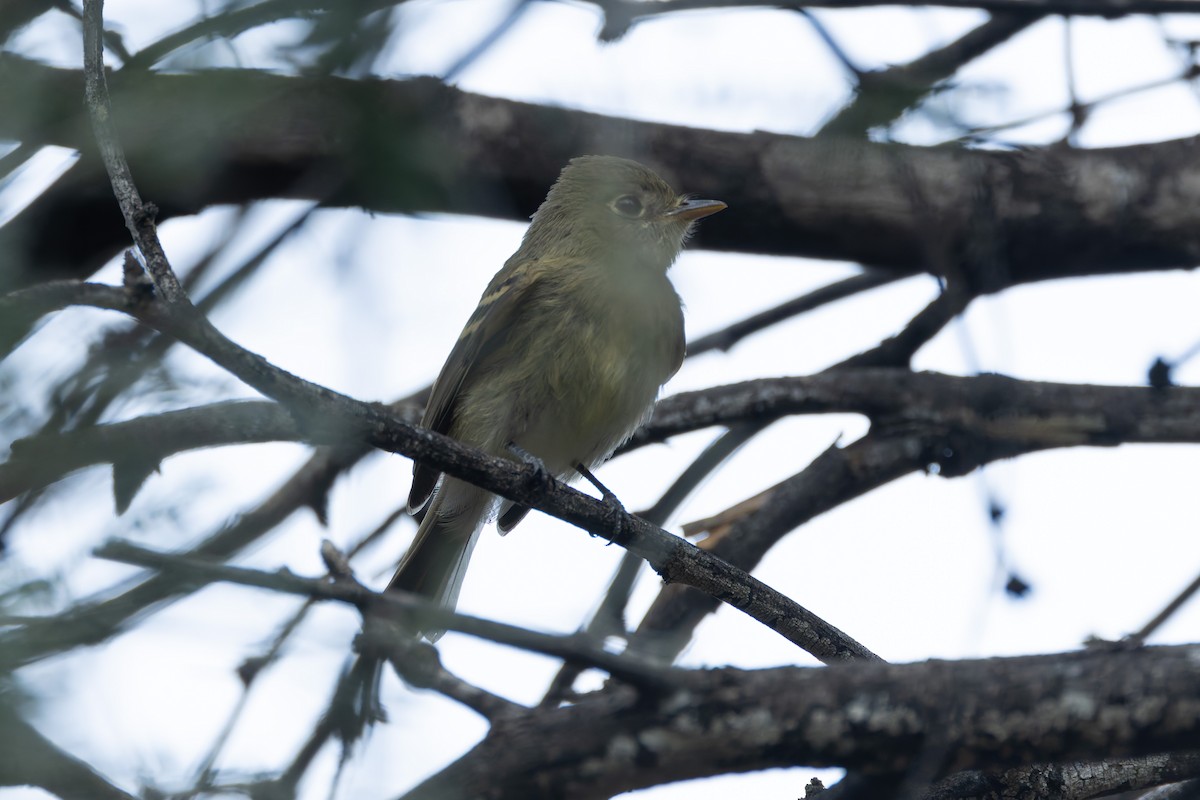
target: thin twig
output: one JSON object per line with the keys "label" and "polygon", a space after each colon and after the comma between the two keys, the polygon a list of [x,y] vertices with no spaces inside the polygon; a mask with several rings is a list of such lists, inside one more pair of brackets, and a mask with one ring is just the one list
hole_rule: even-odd
{"label": "thin twig", "polygon": [[849,74],[857,81],[861,81],[865,73],[863,69],[855,63],[846,51],[819,18],[813,15],[807,8],[799,7],[794,10],[804,17],[818,37],[834,57]]}
{"label": "thin twig", "polygon": [[965,310],[973,295],[956,284],[945,289],[921,311],[911,319],[902,331],[868,350],[846,359],[829,369],[838,369],[888,366],[893,367],[907,366],[918,350]]}
{"label": "thin twig", "polygon": [[634,685],[650,688],[663,688],[671,685],[669,671],[627,655],[610,653],[577,636],[555,636],[449,611],[418,596],[394,592],[380,593],[371,591],[357,582],[343,579],[310,579],[299,576],[286,569],[269,572],[204,561],[146,549],[125,541],[113,540],[99,547],[94,553],[96,557],[153,569],[170,574],[196,588],[214,582],[227,582],[311,598],[337,601],[353,605],[363,612],[387,619],[419,619],[422,623],[558,658],[582,662]]}
{"label": "thin twig", "polygon": [[455,80],[468,68],[477,61],[515,26],[532,4],[531,0],[515,0],[509,11],[501,21],[496,25],[479,41],[463,54],[442,74],[442,81],[449,83]]}
{"label": "thin twig", "polygon": [[242,691],[237,701],[195,772],[195,793],[198,794],[213,787],[216,774],[214,767],[219,756],[228,742],[247,707],[252,687],[256,685],[257,678],[269,666],[277,661],[288,639],[294,634],[315,604],[314,600],[310,598],[282,625],[264,652],[258,655],[244,659],[237,672],[242,682]]}
{"label": "thin twig", "polygon": [[[1077,103],[1073,112],[1087,114],[1102,105],[1128,97],[1166,87],[1182,82],[1186,83],[1200,76],[1200,65],[1188,65],[1180,73],[1164,78],[1151,80],[1132,86],[1124,87],[1099,96],[1089,101]],[[964,126],[965,132],[961,139],[977,139],[1005,131],[1027,126],[1064,113],[1071,113],[1072,109],[1056,108],[1039,112],[1017,119],[991,125],[971,127]]]}
{"label": "thin twig", "polygon": [[[63,612],[16,629],[0,632],[0,662],[5,670],[34,662],[64,651],[104,641],[152,608],[160,610],[189,590],[171,577],[155,575],[114,596],[82,602]],[[201,559],[227,559],[242,551],[300,509],[324,507],[324,499],[336,477],[372,451],[366,444],[348,443],[340,446],[318,448],[311,457],[264,500],[219,527],[187,552],[190,557]]]}
{"label": "thin twig", "polygon": [[[526,707],[473,685],[453,674],[443,666],[436,648],[409,635],[378,636],[374,642],[367,641],[369,634],[364,634],[359,643],[362,653],[373,652],[386,657],[396,671],[407,683],[416,688],[433,690],[475,711],[490,721],[516,715]],[[660,690],[665,685],[655,683],[655,687]],[[572,642],[580,641],[572,637]]]}
{"label": "thin twig", "polygon": [[956,73],[962,66],[994,48],[1042,17],[1036,14],[997,13],[988,20],[955,40],[908,63],[860,75],[858,90],[852,99],[821,127],[816,135],[820,137],[841,136],[864,137],[873,128],[892,123],[934,91],[936,86]]}
{"label": "thin twig", "polygon": [[1138,643],[1143,643],[1200,589],[1200,576],[1198,576],[1161,611],[1136,633],[1132,634],[1129,638]]}
{"label": "thin twig", "polygon": [[727,351],[743,339],[768,327],[836,301],[910,277],[902,273],[868,269],[858,274],[807,293],[767,310],[758,313],[732,324],[723,329],[700,337],[688,343],[687,353],[690,358],[713,350]]}
{"label": "thin twig", "polygon": [[84,0],[83,6],[85,98],[95,139],[127,227],[145,260],[145,266],[161,297],[169,305],[190,304],[183,289],[171,268],[158,236],[153,218],[157,211],[154,207],[144,204],[135,184],[117,134],[113,112],[108,92],[103,60],[103,0]]}

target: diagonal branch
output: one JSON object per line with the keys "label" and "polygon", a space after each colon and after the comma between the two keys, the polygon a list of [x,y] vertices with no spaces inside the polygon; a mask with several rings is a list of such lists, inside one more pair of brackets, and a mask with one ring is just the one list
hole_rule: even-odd
{"label": "diagonal branch", "polygon": [[742,610],[822,660],[836,661],[859,657],[874,657],[866,648],[773,589],[694,546],[634,516],[623,512],[618,534],[612,533],[613,510],[602,502],[558,482],[549,487],[533,479],[527,467],[468,448],[447,437],[415,427],[384,406],[365,403],[293,376],[230,341],[183,302],[168,307],[151,298],[134,297],[113,289],[112,303],[128,314],[188,344],[243,381],[286,406],[317,440],[365,441],[378,448],[408,456],[502,496],[543,511],[606,538],[646,559],[667,580],[690,584]]}
{"label": "diagonal branch", "polygon": [[860,83],[852,100],[821,127],[818,136],[865,136],[871,128],[891,123],[933,91],[936,84],[952,76],[958,69],[1009,39],[1042,17],[1038,14],[1017,13],[997,13],[986,22],[953,41],[909,63],[874,72],[860,73]]}
{"label": "diagonal branch", "polygon": [[956,282],[946,288],[923,309],[911,319],[899,333],[886,339],[874,347],[850,357],[829,369],[890,366],[908,366],[917,352],[966,309],[974,296],[963,286]]}
{"label": "diagonal branch", "polygon": [[[705,544],[707,550],[750,572],[779,540],[809,519],[917,469],[913,455],[921,453],[920,441],[906,436],[878,437],[869,436],[842,448],[830,447],[798,474],[763,493],[751,511],[723,524]],[[630,640],[629,649],[648,654],[665,664],[673,661],[691,639],[695,627],[718,607],[712,598],[696,592],[685,585],[667,585],[658,595]]]}
{"label": "diagonal branch", "polygon": [[812,291],[734,323],[722,329],[688,342],[686,350],[688,358],[715,350],[726,352],[743,339],[766,328],[828,304],[903,279],[906,275],[868,270],[861,273]]}
{"label": "diagonal branch", "polygon": [[[665,525],[667,520],[697,487],[738,449],[765,428],[765,423],[732,426],[710,445],[686,468],[653,506],[640,515],[656,525]],[[635,581],[642,566],[642,560],[631,553],[626,552],[619,565],[600,604],[581,632],[596,640],[602,640],[612,635],[627,636],[625,616]],[[572,665],[564,664],[553,679],[541,702],[542,706],[555,705],[566,699],[572,686],[582,671]]]}
{"label": "diagonal branch", "polygon": [[64,800],[134,800],[134,796],[110,783],[85,763],[63,751],[28,723],[5,702],[0,698],[0,737],[5,743],[0,749],[0,786],[38,786]]}

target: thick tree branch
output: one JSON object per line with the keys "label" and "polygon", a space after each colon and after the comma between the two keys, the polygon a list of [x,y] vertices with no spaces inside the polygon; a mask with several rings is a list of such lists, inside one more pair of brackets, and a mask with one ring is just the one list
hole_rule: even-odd
{"label": "thick tree branch", "polygon": [[1107,759],[1089,762],[1072,762],[1016,768],[993,772],[970,771],[949,777],[923,796],[923,800],[955,800],[960,797],[975,800],[1012,800],[1016,798],[1054,798],[1058,800],[1085,800],[1125,791],[1144,789],[1194,777],[1200,773],[1200,753],[1193,750],[1127,759]]}
{"label": "thick tree branch", "polygon": [[[292,77],[232,70],[192,75],[118,74],[110,80],[124,147],[146,197],[153,198],[162,216],[194,213],[210,205],[275,197],[299,197],[386,212],[448,211],[523,219],[534,210],[564,162],[583,152],[604,152],[650,160],[684,189],[722,198],[731,207],[720,223],[703,228],[696,242],[706,248],[846,259],[905,273],[940,268],[981,291],[1047,278],[1193,266],[1200,258],[1200,163],[1195,139],[1087,151],[1053,148],[1015,152],[977,151],[697,130],[477,96],[429,80],[375,81]],[[12,111],[0,118],[0,137],[78,148],[84,156],[68,174],[0,232],[0,250],[24,271],[0,275],[0,289],[22,286],[64,274],[79,276],[95,268],[121,246],[107,186],[77,106],[82,76],[5,55],[0,56],[0,105]],[[924,208],[914,208],[913,196],[928,198]],[[928,242],[931,217],[939,240]]]}
{"label": "thick tree branch", "polygon": [[[1118,755],[1177,750],[1199,737],[1194,710],[1156,701],[1162,696],[1196,697],[1195,672],[1185,667],[1196,648],[1100,651],[1061,656],[904,666],[887,672],[841,668],[835,672],[788,669],[753,672],[726,670],[693,673],[642,666],[629,656],[614,656],[577,637],[546,636],[437,609],[418,599],[370,592],[351,579],[307,580],[285,572],[270,573],[191,560],[114,542],[98,550],[98,555],[165,571],[195,586],[218,580],[321,599],[342,601],[376,614],[418,613],[436,618],[441,626],[600,668],[643,688],[636,699],[613,688],[578,701],[573,708],[587,718],[611,716],[602,737],[633,736],[654,752],[655,758],[637,760],[654,780],[626,785],[625,789],[709,773],[664,776],[663,757],[677,769],[702,770],[716,748],[750,768],[801,764],[906,770],[905,761],[926,760],[929,748],[939,754],[937,772],[1015,765],[1052,742],[1050,760],[1087,758],[1092,749]],[[487,740],[437,778],[439,792],[469,776],[470,763],[491,763],[497,783],[517,782],[501,796],[518,796],[527,778],[513,762],[540,757],[569,738],[574,759],[599,757],[577,750],[607,746],[614,739],[593,736],[589,719],[561,720],[567,709],[527,709],[477,691],[445,673],[425,648],[398,647],[391,654],[402,674],[420,685],[438,689],[486,714],[494,725]],[[1093,785],[1151,785],[1154,764],[1110,762],[1111,768],[1092,770]],[[763,741],[728,736],[732,710],[755,719],[754,731],[774,741],[767,756]],[[522,730],[516,755],[493,762],[478,752]],[[603,757],[606,780],[629,781],[629,764],[611,750]],[[995,779],[978,777],[979,785],[1009,786],[1032,775],[1024,768]],[[1039,769],[1039,780],[1067,779],[1083,766]],[[1195,764],[1183,752],[1169,771],[1166,780],[1188,775]],[[594,797],[569,783],[547,796]],[[941,797],[951,797],[965,776],[943,786]],[[1154,746],[1146,741],[1146,727],[1162,738]],[[652,734],[653,730],[675,731],[671,740]],[[887,698],[863,708],[863,697]],[[994,738],[999,726],[1006,730],[1002,746]]]}
{"label": "thick tree branch", "polygon": [[[834,369],[806,377],[766,378],[674,395],[659,402],[648,425],[635,435],[629,446],[635,447],[708,426],[757,419],[770,419],[792,414],[831,413],[860,413],[872,419],[877,429],[936,431],[997,442],[1025,443],[1032,449],[1072,446],[1109,446],[1125,442],[1200,442],[1200,387],[1170,387],[1163,389],[1024,381],[996,374],[964,377],[888,368]],[[944,466],[959,473],[967,462],[948,461]]]}
{"label": "thick tree branch", "polygon": [[560,709],[541,709],[497,723],[482,742],[455,763],[404,796],[407,800],[452,797],[599,799],[646,786],[728,772],[794,766],[840,766],[890,775],[895,786],[914,765],[933,764],[933,778],[968,769],[995,769],[1044,761],[1077,761],[1193,750],[1200,742],[1200,676],[1195,668],[1196,646],[1019,658],[901,665],[853,664],[831,669],[712,670],[681,674],[676,695],[648,704],[626,692],[608,691]]}

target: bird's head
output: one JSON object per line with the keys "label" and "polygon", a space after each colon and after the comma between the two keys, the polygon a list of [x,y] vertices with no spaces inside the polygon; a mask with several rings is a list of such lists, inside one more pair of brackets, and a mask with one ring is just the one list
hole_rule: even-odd
{"label": "bird's head", "polygon": [[724,202],[699,199],[677,194],[667,183],[650,169],[634,161],[610,156],[582,156],[569,161],[535,215],[522,248],[530,255],[552,255],[570,258],[597,259],[666,271],[679,253],[696,220],[726,208]]}

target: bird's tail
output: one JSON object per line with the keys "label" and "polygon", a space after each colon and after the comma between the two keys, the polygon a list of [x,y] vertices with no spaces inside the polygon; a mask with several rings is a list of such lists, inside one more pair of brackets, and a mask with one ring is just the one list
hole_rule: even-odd
{"label": "bird's tail", "polygon": [[[401,590],[421,595],[450,610],[455,606],[469,559],[481,530],[495,501],[492,495],[467,483],[447,478],[430,505],[413,542],[385,591]],[[332,706],[336,710],[330,721],[336,734],[348,747],[364,735],[371,725],[386,718],[379,696],[379,685],[382,675],[382,663],[378,657],[365,655],[359,657],[343,676]],[[436,642],[445,631],[434,628],[421,628],[417,631],[431,642]],[[373,620],[368,618],[364,629],[370,630]]]}
{"label": "bird's tail", "polygon": [[[468,563],[482,527],[486,521],[494,501],[493,496],[478,487],[447,477],[432,501],[425,517],[419,527],[413,543],[403,558],[385,591],[400,590],[422,595],[446,609],[453,609],[457,602]],[[441,637],[443,631],[423,629],[422,633],[431,643]]]}

